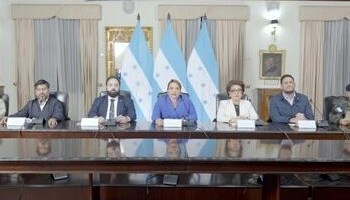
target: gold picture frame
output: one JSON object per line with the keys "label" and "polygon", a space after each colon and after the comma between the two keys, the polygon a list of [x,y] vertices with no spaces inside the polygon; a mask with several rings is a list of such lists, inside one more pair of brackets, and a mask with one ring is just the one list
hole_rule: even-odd
{"label": "gold picture frame", "polygon": [[271,43],[268,50],[259,50],[260,60],[259,75],[261,80],[262,79],[277,80],[284,74],[285,67],[285,63],[286,51],[284,50],[277,50],[277,49],[276,45],[272,44]]}
{"label": "gold picture frame", "polygon": [[[117,75],[116,74],[116,69],[120,68],[117,63],[118,61],[116,52],[119,53],[121,52],[116,49],[117,45],[124,47],[130,42],[132,35],[134,31],[135,27],[131,26],[122,26],[118,27],[112,26],[106,26],[105,29],[105,57],[106,77]],[[146,40],[151,51],[152,53],[153,45],[153,32],[152,27],[142,27],[142,29],[145,35]]]}

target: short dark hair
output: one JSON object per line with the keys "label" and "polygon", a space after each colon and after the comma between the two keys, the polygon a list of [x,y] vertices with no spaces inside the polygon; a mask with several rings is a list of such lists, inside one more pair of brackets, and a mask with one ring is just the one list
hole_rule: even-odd
{"label": "short dark hair", "polygon": [[294,77],[293,76],[289,74],[287,74],[283,75],[280,79],[280,84],[282,84],[283,80],[288,77],[290,77],[294,82]]}
{"label": "short dark hair", "polygon": [[227,84],[226,88],[227,94],[229,94],[230,88],[234,85],[239,85],[242,89],[242,94],[244,93],[245,89],[245,85],[243,81],[233,80],[232,80]]}
{"label": "short dark hair", "polygon": [[[233,139],[227,139],[225,143],[225,146],[224,153],[226,157],[231,157],[230,155],[230,151],[228,147],[228,144],[230,140],[235,140]],[[241,140],[238,140],[240,146],[239,151],[236,157],[238,158],[242,157],[242,145]]]}
{"label": "short dark hair", "polygon": [[[38,142],[36,150],[38,156],[46,156],[51,153],[51,140],[47,139],[40,139]],[[39,149],[39,143],[43,144],[47,144],[48,146],[48,147],[47,151],[43,152],[40,152]]]}
{"label": "short dark hair", "polygon": [[346,91],[350,92],[350,82],[346,87]]}
{"label": "short dark hair", "polygon": [[179,86],[180,90],[182,89],[182,85],[181,84],[178,80],[174,79],[171,79],[168,83],[167,88],[168,90],[171,83],[175,83]]}
{"label": "short dark hair", "polygon": [[112,79],[116,79],[118,82],[120,86],[120,81],[118,77],[114,76],[111,76],[107,78],[106,81],[106,86],[108,82],[108,81]]}
{"label": "short dark hair", "polygon": [[120,148],[120,143],[118,141],[114,140],[113,140],[109,142],[108,142],[106,146],[106,148],[114,148],[112,149]]}
{"label": "short dark hair", "polygon": [[43,79],[38,80],[36,83],[35,81],[35,86],[34,84],[35,88],[40,85],[46,85],[48,89],[49,87],[50,89],[50,84],[45,80]]}

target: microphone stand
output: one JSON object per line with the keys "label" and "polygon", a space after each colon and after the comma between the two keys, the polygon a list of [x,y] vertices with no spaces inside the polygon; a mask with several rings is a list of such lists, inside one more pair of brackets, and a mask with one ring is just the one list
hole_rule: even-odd
{"label": "microphone stand", "polygon": [[321,117],[321,120],[317,120],[316,123],[317,127],[324,128],[324,127],[328,127],[329,125],[328,121],[324,119],[323,113],[320,111],[316,105],[312,100],[313,99],[309,99],[309,101],[310,101],[314,108]]}

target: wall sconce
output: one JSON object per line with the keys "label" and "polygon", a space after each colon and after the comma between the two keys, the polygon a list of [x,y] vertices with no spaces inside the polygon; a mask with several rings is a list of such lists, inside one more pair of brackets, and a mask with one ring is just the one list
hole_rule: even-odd
{"label": "wall sconce", "polygon": [[273,36],[273,41],[276,42],[276,29],[279,23],[278,19],[274,19],[270,21],[271,26],[273,29],[271,32],[272,38]]}

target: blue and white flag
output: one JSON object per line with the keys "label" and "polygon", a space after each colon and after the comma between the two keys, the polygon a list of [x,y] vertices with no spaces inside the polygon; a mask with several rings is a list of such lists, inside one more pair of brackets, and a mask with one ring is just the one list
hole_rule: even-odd
{"label": "blue and white flag", "polygon": [[122,155],[126,156],[127,157],[152,157],[153,155],[153,139],[121,139],[120,142]]}
{"label": "blue and white flag", "polygon": [[198,120],[203,122],[212,121],[216,116],[216,96],[218,93],[219,84],[218,77],[218,69],[214,53],[207,29],[206,20],[201,21],[201,28],[193,50],[190,55],[188,62],[187,72],[190,97],[194,105],[197,112]]}
{"label": "blue and white flag", "polygon": [[153,65],[153,59],[149,49],[146,42],[145,37],[140,25],[140,22],[138,21],[133,34],[130,42],[124,53],[122,64],[121,73],[121,89],[130,91],[134,101],[138,121],[151,121],[152,107],[152,95]]}
{"label": "blue and white flag", "polygon": [[171,20],[167,20],[166,28],[165,32],[161,41],[160,47],[156,56],[154,64],[154,78],[156,83],[155,85],[161,90],[157,92],[161,92],[166,91],[168,82],[172,79],[175,79],[180,81],[182,85],[182,92],[187,92],[187,82],[186,63],[184,57],[182,53],[172,26]]}

